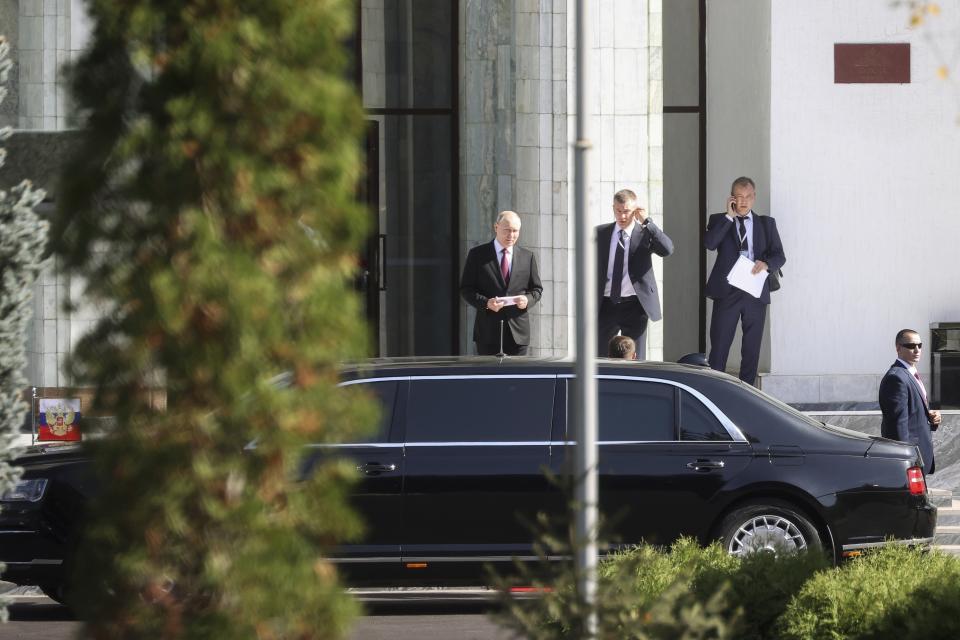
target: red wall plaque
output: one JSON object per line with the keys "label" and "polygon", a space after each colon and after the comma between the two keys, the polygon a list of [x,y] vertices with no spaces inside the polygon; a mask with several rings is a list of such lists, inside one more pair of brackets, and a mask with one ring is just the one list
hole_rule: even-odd
{"label": "red wall plaque", "polygon": [[865,44],[837,43],[834,47],[834,83],[910,83],[910,43],[869,43]]}

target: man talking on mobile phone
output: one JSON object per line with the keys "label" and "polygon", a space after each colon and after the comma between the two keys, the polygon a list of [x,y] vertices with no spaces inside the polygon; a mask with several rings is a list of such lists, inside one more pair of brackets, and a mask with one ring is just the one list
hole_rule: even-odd
{"label": "man talking on mobile phone", "polygon": [[756,379],[767,306],[770,302],[770,278],[765,279],[759,298],[728,283],[727,276],[741,255],[753,262],[752,275],[764,271],[775,273],[785,264],[786,259],[775,221],[772,217],[756,215],[752,209],[756,196],[755,182],[748,177],[740,177],[733,181],[725,212],[710,215],[704,237],[705,249],[717,251],[717,258],[706,284],[705,294],[713,300],[710,331],[711,350],[708,359],[710,367],[719,371],[725,371],[728,356],[738,325],[742,323],[741,361],[739,379],[753,385]]}

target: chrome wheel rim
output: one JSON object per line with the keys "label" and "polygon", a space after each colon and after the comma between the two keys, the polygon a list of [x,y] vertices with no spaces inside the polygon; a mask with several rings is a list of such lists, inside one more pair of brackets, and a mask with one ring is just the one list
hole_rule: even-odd
{"label": "chrome wheel rim", "polygon": [[781,516],[771,515],[758,515],[740,525],[729,541],[728,550],[730,554],[737,556],[744,556],[756,553],[769,553],[773,554],[796,553],[807,549],[807,542],[803,533],[792,521]]}

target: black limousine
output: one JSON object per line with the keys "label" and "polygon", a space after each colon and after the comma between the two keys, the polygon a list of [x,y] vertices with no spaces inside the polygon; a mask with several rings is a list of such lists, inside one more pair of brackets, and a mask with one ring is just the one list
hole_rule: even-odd
{"label": "black limousine", "polygon": [[[820,423],[729,376],[702,367],[650,362],[601,361],[598,368],[600,509],[614,522],[614,539],[625,545],[641,541],[666,545],[682,535],[722,542],[731,554],[742,555],[760,551],[823,550],[837,560],[892,541],[926,546],[932,541],[937,511],[929,500],[917,447]],[[355,463],[361,478],[355,488],[354,505],[368,523],[365,539],[338,549],[337,561],[354,584],[478,584],[488,564],[509,568],[515,559],[535,559],[531,526],[539,512],[562,517],[568,500],[544,470],[563,475],[574,450],[568,420],[573,375],[572,362],[528,359],[454,358],[446,359],[377,361],[344,369],[342,385],[363,385],[383,406],[379,433],[362,442],[311,447],[305,469],[330,456],[342,456]],[[39,585],[48,593],[59,595],[63,563],[90,488],[83,476],[83,457],[74,447],[27,454],[17,462],[26,469],[18,491],[4,495],[0,520],[0,561],[7,563],[6,580]]]}

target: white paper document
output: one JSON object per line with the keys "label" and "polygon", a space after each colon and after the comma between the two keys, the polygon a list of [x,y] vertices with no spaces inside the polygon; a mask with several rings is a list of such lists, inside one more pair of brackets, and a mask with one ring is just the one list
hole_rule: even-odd
{"label": "white paper document", "polygon": [[751,273],[755,263],[742,255],[741,254],[726,278],[728,283],[750,294],[755,298],[759,298],[762,292],[764,283],[768,275],[767,271],[763,270],[756,274]]}
{"label": "white paper document", "polygon": [[517,304],[518,298],[519,297],[509,296],[507,297],[496,297],[496,300],[501,303],[505,306],[512,306]]}

